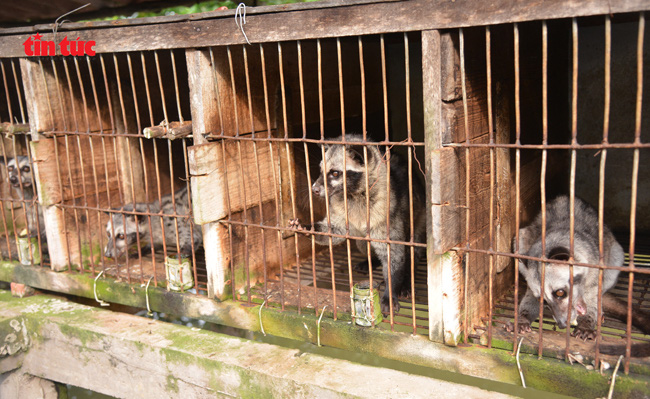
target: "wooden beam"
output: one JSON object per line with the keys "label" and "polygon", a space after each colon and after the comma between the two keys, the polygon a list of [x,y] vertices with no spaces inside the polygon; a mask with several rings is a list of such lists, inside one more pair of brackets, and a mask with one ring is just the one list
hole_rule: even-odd
{"label": "wooden beam", "polygon": [[214,132],[221,132],[220,114],[219,107],[219,99],[216,87],[216,81],[217,77],[213,75],[213,69],[209,50],[187,49],[186,56],[190,94],[192,125],[195,144],[203,144],[207,142],[204,136]]}
{"label": "wooden beam", "polygon": [[[487,2],[468,0],[446,1],[410,0],[395,2],[382,2],[330,8],[300,9],[284,12],[253,14],[247,15],[247,23],[244,28],[248,39],[253,43],[271,42],[423,30],[501,24],[546,19],[553,19],[643,11],[648,8],[646,0],[629,0],[613,2],[606,0],[581,1],[551,0],[524,2],[509,0],[498,0]],[[189,48],[238,44],[245,44],[246,40],[233,21],[233,11],[225,13],[178,19],[153,19],[143,26],[141,21],[112,21],[103,24],[95,23],[65,24],[59,28],[57,40],[64,36],[96,41],[95,51],[99,53],[152,50],[156,49]],[[3,39],[0,43],[0,53],[5,57],[25,57],[25,52],[23,44],[27,37],[37,31],[43,34],[43,40],[54,40],[50,24],[35,27],[0,29]]]}
{"label": "wooden beam", "polygon": [[461,304],[459,292],[462,288],[462,274],[460,266],[460,258],[449,250],[460,243],[458,188],[458,158],[454,148],[444,148],[443,144],[448,143],[451,137],[448,127],[445,99],[450,97],[450,83],[455,73],[455,63],[451,61],[449,56],[454,54],[452,41],[449,34],[442,34],[438,31],[426,31],[422,33],[423,91],[425,122],[425,147],[427,174],[427,248],[429,303],[429,335],[431,340],[456,346],[460,336],[460,325]]}

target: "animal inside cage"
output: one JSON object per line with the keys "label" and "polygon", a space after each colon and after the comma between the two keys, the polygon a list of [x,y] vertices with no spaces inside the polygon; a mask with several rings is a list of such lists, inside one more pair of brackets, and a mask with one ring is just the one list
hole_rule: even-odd
{"label": "animal inside cage", "polygon": [[[367,279],[381,281],[387,288],[394,279],[394,289],[383,288],[382,310],[391,313],[390,324],[405,324],[426,333],[426,287],[413,294],[412,282],[423,288],[425,235],[423,143],[420,74],[410,70],[410,63],[420,63],[419,34],[402,34],[288,42],[250,46],[215,47],[190,53],[191,87],[201,93],[202,104],[216,97],[209,112],[192,119],[195,133],[205,131],[208,142],[190,148],[192,183],[195,194],[194,220],[201,224],[220,223],[213,226],[220,241],[213,256],[209,243],[205,255],[227,261],[229,270],[228,288],[245,302],[263,302],[318,314],[326,305],[334,318],[352,313],[350,296],[354,284]],[[339,178],[339,193],[330,193],[320,173]],[[340,157],[333,153],[344,149],[351,157]],[[308,234],[302,224],[316,226]],[[391,263],[400,273],[389,273]],[[215,198],[217,202],[205,202],[204,198]],[[381,267],[374,271],[368,264]]]}
{"label": "animal inside cage", "polygon": [[[190,48],[166,49],[100,53],[94,58],[20,59],[20,71],[30,97],[30,127],[36,139],[15,153],[31,154],[47,233],[48,263],[54,270],[106,275],[135,284],[165,281],[165,258],[189,254],[197,292],[214,298],[345,320],[357,318],[351,297],[356,283],[379,284],[380,309],[387,317],[370,325],[419,334],[452,345],[471,338],[489,346],[511,347],[521,337],[540,354],[576,349],[600,356],[599,346],[613,344],[632,350],[632,342],[648,339],[631,328],[632,298],[644,310],[641,232],[646,231],[644,195],[642,125],[646,117],[643,87],[644,14],[618,14],[614,17],[595,17],[458,28],[459,24],[439,30],[329,33],[318,39],[312,35],[278,36],[248,45],[223,37],[197,42]],[[620,271],[619,283],[609,293],[627,297],[626,316],[616,324],[596,320],[595,349],[566,334],[547,330],[561,324],[545,316],[538,296],[542,334],[519,329],[526,276],[518,272],[532,261],[574,271],[561,296],[579,305],[583,270]],[[630,258],[629,264],[609,264],[606,255],[586,262],[577,257],[576,226],[588,220],[571,211],[560,221],[569,227],[569,250],[537,257],[512,243],[559,194],[567,194],[571,205],[583,199],[595,209],[598,243],[608,241],[607,225]],[[598,284],[597,307],[609,285]]]}
{"label": "animal inside cage", "polygon": [[129,53],[82,59],[23,60],[23,72],[40,77],[29,82],[38,93],[36,111],[55,110],[44,115],[36,128],[43,135],[31,145],[47,229],[51,267],[55,270],[71,269],[78,272],[89,271],[94,274],[103,271],[106,275],[130,282],[165,282],[165,262],[168,257],[187,255],[192,257],[193,277],[199,292],[205,292],[205,275],[195,270],[204,266],[200,250],[202,239],[200,228],[194,226],[191,216],[191,195],[189,189],[187,150],[191,125],[189,120],[187,74],[182,51]]}
{"label": "animal inside cage", "polygon": [[4,134],[0,146],[0,160],[2,164],[0,182],[2,202],[0,208],[2,215],[2,239],[0,245],[2,258],[12,261],[19,261],[24,264],[42,264],[43,254],[46,253],[45,229],[41,210],[37,195],[28,135],[29,129],[24,93],[22,89],[20,66],[17,60],[1,60],[2,79],[1,90],[6,100],[2,105],[0,112],[0,132]]}
{"label": "animal inside cage", "polygon": [[[465,313],[465,332],[487,344],[511,340],[533,346],[539,354],[570,357],[577,352],[598,364],[605,354],[627,354],[626,371],[631,357],[644,357],[648,320],[643,298],[647,281],[642,252],[645,223],[641,216],[648,205],[642,194],[649,182],[638,174],[643,161],[642,121],[646,104],[642,101],[645,37],[644,14],[618,15],[614,22],[609,16],[461,30],[458,35],[463,114],[467,121],[472,112],[472,90],[479,89],[488,109],[481,112],[488,125],[476,132],[476,124],[464,124],[465,137],[451,144],[465,170],[465,240],[457,249],[466,253],[466,289],[486,289],[489,309]],[[513,240],[515,274],[502,275],[510,268],[510,243],[500,234],[505,226]],[[478,224],[485,232],[473,240],[479,209],[490,217]],[[485,296],[467,297],[465,305],[485,306]],[[504,203],[515,218],[513,225],[503,226]],[[487,281],[474,279],[481,270],[489,271]],[[489,167],[489,177],[479,181]],[[514,276],[514,289],[507,288]],[[503,66],[504,51],[509,65]],[[566,329],[557,334],[549,329]],[[482,158],[484,167],[474,161]]]}

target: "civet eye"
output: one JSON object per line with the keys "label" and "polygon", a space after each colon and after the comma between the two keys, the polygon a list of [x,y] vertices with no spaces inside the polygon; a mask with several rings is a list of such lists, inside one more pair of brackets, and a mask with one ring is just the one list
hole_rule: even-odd
{"label": "civet eye", "polygon": [[13,171],[14,170],[14,166],[9,166],[7,167],[8,171]]}
{"label": "civet eye", "polygon": [[341,174],[341,172],[337,170],[334,170],[330,171],[330,176],[334,178],[338,178]]}
{"label": "civet eye", "polygon": [[22,169],[23,172],[28,172],[26,173],[30,172],[30,167],[28,166],[24,166]]}
{"label": "civet eye", "polygon": [[554,296],[557,298],[562,298],[566,297],[567,294],[565,290],[561,289],[559,289],[554,292]]}
{"label": "civet eye", "polygon": [[122,233],[118,233],[116,237],[118,238],[116,239],[123,240],[125,237],[126,236]]}

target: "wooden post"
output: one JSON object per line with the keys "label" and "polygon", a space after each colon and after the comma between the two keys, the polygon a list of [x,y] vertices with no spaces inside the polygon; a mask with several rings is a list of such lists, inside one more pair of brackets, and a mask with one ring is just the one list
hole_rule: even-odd
{"label": "wooden post", "polygon": [[424,115],[426,167],[427,182],[426,186],[427,204],[427,244],[429,307],[429,335],[431,340],[456,345],[460,336],[460,290],[462,283],[460,276],[460,261],[457,255],[449,250],[460,242],[458,209],[456,200],[457,192],[457,158],[453,148],[443,148],[443,144],[449,143],[449,134],[445,133],[445,121],[449,116],[443,101],[443,91],[449,87],[446,83],[451,78],[453,82],[453,63],[448,62],[449,48],[454,49],[448,34],[442,34],[438,31],[424,31],[422,35],[423,83]]}
{"label": "wooden post", "polygon": [[[213,132],[221,132],[218,92],[216,90],[216,79],[212,74],[212,68],[209,50],[187,49],[186,54],[190,92],[191,111],[194,145],[202,145],[208,143],[206,136]],[[209,298],[226,299],[226,281],[229,274],[229,267],[228,250],[225,246],[227,242],[227,229],[217,221],[210,221],[201,223],[205,256],[207,279],[207,293]],[[195,178],[191,177],[192,203],[194,207],[200,201],[194,188]],[[194,163],[189,160],[190,168]],[[192,213],[196,217],[196,211]]]}

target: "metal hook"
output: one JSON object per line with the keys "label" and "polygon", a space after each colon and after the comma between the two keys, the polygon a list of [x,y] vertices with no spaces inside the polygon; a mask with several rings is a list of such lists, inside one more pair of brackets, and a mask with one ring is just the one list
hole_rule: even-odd
{"label": "metal hook", "polygon": [[147,311],[148,309],[147,315],[149,316],[153,316],[153,313],[151,309],[150,310],[150,305],[148,293],[148,290],[150,283],[152,280],[154,276],[151,276],[146,285],[145,292],[146,301]]}
{"label": "metal hook", "polygon": [[264,336],[266,336],[266,334],[263,327],[262,318],[262,309],[264,306],[267,300],[270,296],[271,295],[267,296],[260,307],[259,312],[260,329]]}
{"label": "metal hook", "polygon": [[237,8],[236,10],[235,17],[235,22],[237,26],[241,31],[246,41],[249,45],[251,45],[250,41],[249,41],[245,32],[244,29],[243,25],[246,24],[246,6],[244,3],[240,3]]}
{"label": "metal hook", "polygon": [[56,37],[58,29],[66,22],[71,22],[67,20],[66,20],[59,22],[62,18],[82,9],[90,5],[91,5],[91,3],[87,3],[87,4],[81,6],[60,16],[55,20],[54,25],[52,29],[53,33],[53,38],[55,43],[57,42]]}
{"label": "metal hook", "polygon": [[93,288],[95,300],[102,306],[110,306],[110,304],[98,298],[97,294],[96,285],[97,281],[99,278],[104,272],[104,270],[102,270],[96,277],[94,280],[94,283]]}
{"label": "metal hook", "polygon": [[317,328],[317,343],[320,348],[322,346],[320,342],[321,321],[324,314],[324,311],[327,306],[328,305],[325,305],[322,310],[318,321]]}

